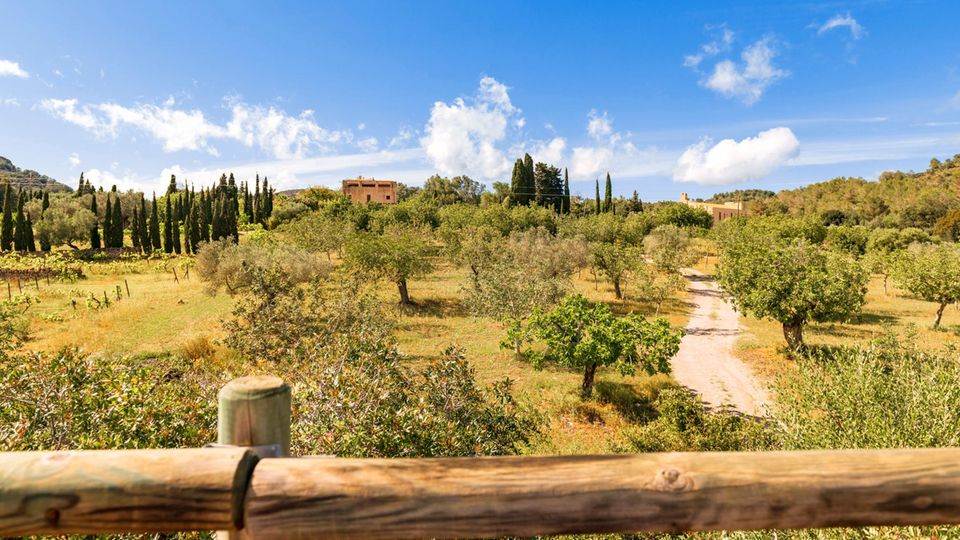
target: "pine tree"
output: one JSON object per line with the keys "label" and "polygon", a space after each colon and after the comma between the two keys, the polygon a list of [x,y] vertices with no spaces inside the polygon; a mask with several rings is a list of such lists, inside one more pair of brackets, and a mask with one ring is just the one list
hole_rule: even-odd
{"label": "pine tree", "polygon": [[159,222],[158,207],[155,194],[154,192],[152,202],[152,208],[149,227],[149,233],[153,250],[159,250],[162,248]]}
{"label": "pine tree", "polygon": [[90,231],[90,237],[91,249],[97,250],[101,249],[101,239],[98,224],[98,211],[96,193],[92,194],[91,207],[90,209],[95,218],[94,223]]}
{"label": "pine tree", "polygon": [[166,198],[166,209],[164,221],[163,242],[163,250],[168,254],[173,253],[174,250],[172,230],[173,224],[172,213],[171,198],[168,194]]}
{"label": "pine tree", "polygon": [[606,176],[605,189],[603,209],[604,212],[613,212],[612,190],[612,186],[611,179],[609,171]]}
{"label": "pine tree", "polygon": [[36,251],[36,246],[33,229],[33,225],[32,220],[29,213],[27,213],[26,218],[26,247],[27,251],[34,252]]}
{"label": "pine tree", "polygon": [[599,180],[595,178],[595,189],[596,187],[595,200],[596,204],[595,211],[596,215],[601,213],[601,204],[599,184]]}
{"label": "pine tree", "polygon": [[568,171],[566,167],[564,170],[564,179],[563,196],[561,206],[561,213],[565,214],[569,214],[570,210],[570,195],[569,182]]}
{"label": "pine tree", "polygon": [[111,198],[108,193],[106,196],[106,203],[104,215],[102,243],[105,248],[110,248],[115,247],[112,245],[113,239],[113,226],[112,222],[113,218],[112,205]]}
{"label": "pine tree", "polygon": [[113,206],[113,215],[111,220],[112,224],[112,247],[117,248],[122,248],[124,244],[124,232],[121,201],[118,195]]}
{"label": "pine tree", "polygon": [[10,185],[7,183],[4,190],[4,201],[2,222],[0,222],[0,248],[4,251],[9,251],[12,247],[14,231],[13,210],[13,193]]}

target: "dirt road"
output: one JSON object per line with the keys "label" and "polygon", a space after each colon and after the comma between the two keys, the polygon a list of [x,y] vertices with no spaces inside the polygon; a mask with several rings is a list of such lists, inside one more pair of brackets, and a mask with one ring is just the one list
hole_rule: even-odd
{"label": "dirt road", "polygon": [[763,416],[770,399],[767,390],[755,377],[748,366],[734,356],[732,351],[741,330],[737,313],[724,301],[718,288],[712,278],[694,270],[686,270],[685,274],[689,281],[690,300],[696,305],[689,321],[678,353],[671,362],[674,378],[681,384],[699,395],[711,407],[727,404],[742,413],[755,416]]}

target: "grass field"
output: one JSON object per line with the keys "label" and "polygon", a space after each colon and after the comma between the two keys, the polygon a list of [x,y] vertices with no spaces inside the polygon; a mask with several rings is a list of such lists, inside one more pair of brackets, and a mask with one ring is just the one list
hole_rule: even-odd
{"label": "grass field", "polygon": [[[397,293],[393,285],[383,282],[381,290],[384,303],[399,320],[399,348],[415,362],[435,357],[451,343],[463,347],[482,384],[510,377],[519,400],[544,417],[544,435],[529,448],[530,453],[584,453],[609,451],[632,416],[629,409],[649,398],[651,390],[669,382],[668,377],[622,376],[613,371],[598,371],[597,400],[583,404],[578,395],[581,374],[552,368],[539,371],[498,346],[506,332],[493,320],[471,316],[461,302],[466,276],[463,270],[440,264],[433,274],[409,281],[410,294],[417,306],[402,309],[396,305]],[[160,271],[149,261],[121,268],[90,263],[85,271],[87,278],[74,283],[39,283],[39,294],[33,284],[23,284],[26,292],[38,295],[40,303],[29,308],[30,338],[23,346],[28,350],[51,352],[67,347],[76,347],[88,354],[148,356],[180,353],[185,345],[199,338],[216,342],[222,335],[220,321],[229,315],[233,300],[225,293],[209,296],[196,276],[185,278],[181,270],[179,284],[170,271]],[[653,308],[633,301],[616,301],[610,284],[596,283],[586,270],[574,280],[574,287],[593,301],[607,302],[616,313],[636,312],[653,315]],[[681,295],[665,303],[660,313],[676,326],[685,325],[690,309]],[[111,306],[101,309],[88,306],[90,294],[101,300],[105,291]],[[116,301],[116,286],[120,286],[121,299]],[[629,297],[630,284],[625,285]]]}
{"label": "grass field", "polygon": [[[884,293],[882,278],[875,276],[869,282],[866,303],[861,314],[849,322],[841,323],[812,323],[804,329],[804,338],[808,345],[851,345],[865,342],[889,332],[915,335],[914,342],[926,349],[938,349],[947,344],[960,345],[960,310],[955,306],[948,306],[943,316],[940,329],[932,329],[937,304],[912,298],[889,283],[887,295]],[[783,355],[784,340],[780,324],[770,320],[761,320],[748,316],[740,316],[746,332],[738,342],[735,354],[753,367],[760,376],[770,379],[787,369],[791,364]]]}

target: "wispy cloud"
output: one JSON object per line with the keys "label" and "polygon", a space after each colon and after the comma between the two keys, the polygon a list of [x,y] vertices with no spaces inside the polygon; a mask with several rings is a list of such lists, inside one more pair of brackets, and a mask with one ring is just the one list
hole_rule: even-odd
{"label": "wispy cloud", "polygon": [[30,74],[21,67],[18,62],[15,62],[10,60],[0,59],[0,77],[7,76],[15,77],[23,79],[29,78]]}
{"label": "wispy cloud", "polygon": [[[162,144],[165,151],[174,152],[186,150],[203,151],[215,156],[220,155],[215,142],[224,140],[238,142],[247,147],[256,147],[278,159],[302,158],[315,153],[331,152],[335,146],[355,142],[352,132],[326,129],[315,123],[313,110],[306,110],[297,115],[291,115],[274,106],[251,105],[234,98],[226,98],[224,102],[230,113],[230,120],[224,124],[213,122],[200,110],[179,108],[172,97],[160,104],[138,104],[126,106],[110,102],[95,104],[80,104],[77,99],[44,99],[39,106],[56,117],[80,127],[100,137],[116,138],[123,129],[133,129],[146,133]],[[368,149],[372,148],[370,138],[357,143]]]}
{"label": "wispy cloud", "polygon": [[822,35],[832,30],[840,28],[845,28],[849,29],[851,37],[855,40],[859,40],[866,32],[863,26],[849,13],[843,15],[839,14],[835,15],[825,22],[817,27],[817,34]]}
{"label": "wispy cloud", "polygon": [[[723,51],[713,42],[704,47],[700,54],[685,57],[683,65],[701,74],[700,85],[726,97],[738,99],[748,106],[759,101],[767,89],[773,84],[789,75],[788,71],[773,64],[778,53],[776,44],[772,38],[768,37],[756,41],[743,49],[740,55],[740,63],[728,58],[718,61],[711,69],[701,70],[700,66],[706,57],[718,54]],[[732,33],[729,41],[732,43]]]}

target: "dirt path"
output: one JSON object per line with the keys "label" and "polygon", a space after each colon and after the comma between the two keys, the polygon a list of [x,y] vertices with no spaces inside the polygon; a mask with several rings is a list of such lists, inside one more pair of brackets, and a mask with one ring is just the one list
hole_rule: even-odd
{"label": "dirt path", "polygon": [[731,354],[741,330],[737,313],[724,301],[718,288],[712,278],[694,270],[686,270],[685,274],[689,281],[690,299],[696,306],[686,327],[686,334],[681,343],[679,351],[671,362],[674,378],[681,384],[698,394],[709,406],[730,405],[736,410],[748,415],[761,416],[770,399],[767,391],[744,363]]}

